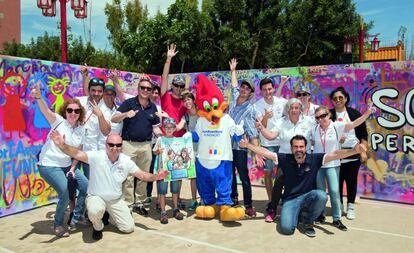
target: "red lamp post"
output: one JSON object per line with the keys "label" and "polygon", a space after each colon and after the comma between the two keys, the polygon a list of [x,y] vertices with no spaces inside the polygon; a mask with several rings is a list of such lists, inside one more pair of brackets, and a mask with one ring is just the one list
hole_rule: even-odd
{"label": "red lamp post", "polygon": [[[60,4],[61,31],[61,58],[62,62],[67,63],[67,25],[66,10],[66,6],[67,0],[59,0]],[[42,9],[42,15],[52,17],[56,15],[56,0],[37,0],[37,6]],[[71,7],[74,11],[75,18],[87,18],[87,0],[71,0]]]}

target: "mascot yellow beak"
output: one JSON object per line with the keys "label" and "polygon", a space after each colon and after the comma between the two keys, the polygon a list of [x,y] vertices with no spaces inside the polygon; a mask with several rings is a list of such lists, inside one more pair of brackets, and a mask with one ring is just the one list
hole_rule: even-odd
{"label": "mascot yellow beak", "polygon": [[208,112],[204,110],[198,110],[197,114],[201,117],[203,117],[205,118],[214,125],[217,125],[223,115],[223,112],[227,109],[228,105],[228,103],[224,101],[224,102],[221,103],[217,109],[214,109]]}

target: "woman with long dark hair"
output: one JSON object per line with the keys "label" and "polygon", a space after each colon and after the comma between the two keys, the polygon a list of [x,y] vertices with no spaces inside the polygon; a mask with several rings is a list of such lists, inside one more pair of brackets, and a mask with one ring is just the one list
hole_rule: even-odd
{"label": "woman with long dark hair", "polygon": [[[347,191],[347,219],[355,219],[355,200],[357,192],[357,186],[358,174],[361,163],[367,160],[367,153],[363,153],[360,155],[355,155],[341,160],[340,171],[340,177],[339,182],[341,203],[343,203],[343,185],[346,181]],[[361,116],[361,113],[356,109],[349,107],[350,99],[349,93],[342,87],[338,87],[330,93],[330,99],[335,108],[330,109],[332,116],[332,120],[345,123],[349,123],[355,120]],[[345,149],[349,148],[350,149],[359,143],[361,143],[367,146],[368,133],[365,122],[350,131],[344,134],[340,138],[341,148]]]}

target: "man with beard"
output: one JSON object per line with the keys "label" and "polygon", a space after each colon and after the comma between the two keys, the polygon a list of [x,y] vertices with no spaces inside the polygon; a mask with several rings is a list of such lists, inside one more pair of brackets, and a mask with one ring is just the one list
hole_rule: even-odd
{"label": "man with beard", "polygon": [[331,161],[343,158],[367,151],[365,146],[361,144],[356,145],[354,149],[343,149],[328,153],[317,153],[307,154],[306,149],[307,141],[305,137],[300,135],[295,135],[290,141],[292,154],[277,154],[261,147],[250,144],[247,140],[242,140],[239,145],[247,148],[258,154],[262,155],[278,164],[285,176],[285,189],[282,197],[283,203],[279,225],[281,233],[288,235],[293,234],[297,226],[300,216],[303,223],[303,229],[305,234],[310,237],[314,237],[316,235],[313,227],[313,223],[320,214],[324,211],[327,200],[326,191],[316,190],[316,178],[318,170],[321,166]]}

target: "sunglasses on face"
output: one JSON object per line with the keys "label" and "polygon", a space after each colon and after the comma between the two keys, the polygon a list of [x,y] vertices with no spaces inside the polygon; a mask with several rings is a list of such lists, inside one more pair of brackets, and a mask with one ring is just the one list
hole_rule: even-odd
{"label": "sunglasses on face", "polygon": [[69,113],[73,113],[74,112],[76,114],[80,114],[81,110],[82,109],[77,108],[79,109],[67,108],[66,107],[66,112]]}
{"label": "sunglasses on face", "polygon": [[309,95],[308,93],[296,93],[296,97],[303,97],[301,96],[305,97]]}
{"label": "sunglasses on face", "polygon": [[110,147],[115,147],[115,146],[119,148],[122,147],[122,143],[108,143],[106,144]]}
{"label": "sunglasses on face", "polygon": [[328,115],[328,113],[325,113],[318,116],[315,116],[315,118],[317,121],[327,117]]}
{"label": "sunglasses on face", "polygon": [[177,89],[178,88],[184,89],[185,88],[185,84],[179,84],[173,83],[173,87],[174,85]]}
{"label": "sunglasses on face", "polygon": [[333,97],[333,99],[332,100],[336,102],[337,101],[342,101],[346,98],[342,96],[337,96],[339,97]]}
{"label": "sunglasses on face", "polygon": [[144,91],[144,90],[148,91],[152,91],[152,87],[140,86],[140,90]]}

